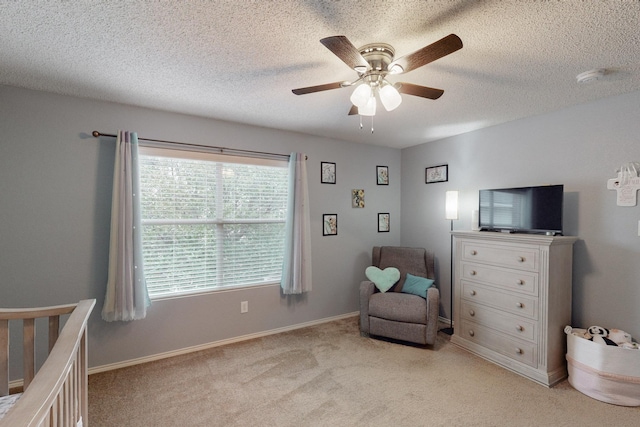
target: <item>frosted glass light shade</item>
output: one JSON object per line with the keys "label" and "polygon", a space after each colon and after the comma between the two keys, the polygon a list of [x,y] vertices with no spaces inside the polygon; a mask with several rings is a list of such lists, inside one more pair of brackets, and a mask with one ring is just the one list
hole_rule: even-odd
{"label": "frosted glass light shade", "polygon": [[358,108],[358,114],[359,114],[363,116],[374,116],[376,112],[376,108],[377,104],[376,99],[374,96],[370,96],[368,101],[365,106],[361,107]]}
{"label": "frosted glass light shade", "polygon": [[350,98],[352,104],[360,108],[365,106],[371,97],[372,90],[369,84],[364,83],[359,85],[353,92]]}
{"label": "frosted glass light shade", "polygon": [[450,220],[458,220],[458,191],[446,191],[445,204],[445,219]]}
{"label": "frosted glass light shade", "polygon": [[402,100],[401,96],[397,89],[393,86],[390,83],[381,88],[379,92],[380,99],[384,107],[387,111],[391,111],[397,108],[401,104]]}

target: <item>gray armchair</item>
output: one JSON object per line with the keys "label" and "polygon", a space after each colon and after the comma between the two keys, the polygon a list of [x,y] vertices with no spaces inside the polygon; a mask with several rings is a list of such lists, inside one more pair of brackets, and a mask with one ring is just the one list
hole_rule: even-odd
{"label": "gray armchair", "polygon": [[360,330],[362,335],[380,336],[399,340],[431,345],[435,343],[438,325],[439,303],[439,290],[433,284],[428,290],[426,299],[417,295],[401,292],[407,274],[434,279],[434,253],[421,248],[411,248],[386,246],[373,248],[371,264],[383,270],[388,267],[396,267],[400,272],[400,279],[391,289],[384,293],[378,291],[373,282],[366,280],[360,283]]}

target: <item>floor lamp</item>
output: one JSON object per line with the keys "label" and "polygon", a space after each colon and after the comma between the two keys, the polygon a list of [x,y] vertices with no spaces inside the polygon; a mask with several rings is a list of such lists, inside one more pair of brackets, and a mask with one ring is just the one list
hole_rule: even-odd
{"label": "floor lamp", "polygon": [[[446,191],[445,206],[445,219],[450,220],[451,226],[450,230],[453,231],[453,220],[458,220],[458,191]],[[448,335],[452,335],[454,331],[453,324],[453,289],[454,285],[453,270],[453,234],[451,233],[450,236],[450,249],[451,253],[450,260],[450,327],[441,330]]]}

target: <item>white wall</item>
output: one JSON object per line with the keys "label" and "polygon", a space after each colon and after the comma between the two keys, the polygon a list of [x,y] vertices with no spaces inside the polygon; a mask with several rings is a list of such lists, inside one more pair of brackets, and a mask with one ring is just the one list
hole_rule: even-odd
{"label": "white wall", "polygon": [[[628,162],[640,162],[640,91],[536,117],[525,119],[402,150],[402,245],[431,247],[436,253],[445,316],[449,317],[450,250],[449,241],[450,222],[444,219],[444,195],[446,190],[460,190],[460,220],[454,222],[455,230],[471,230],[471,211],[478,208],[478,189],[553,184],[565,184],[564,222],[565,234],[580,237],[574,248],[573,285],[573,326],[584,327],[595,325],[626,330],[640,341],[640,238],[638,234],[640,207],[620,207],[616,205],[616,192],[607,189],[607,180],[616,176],[615,169]],[[424,167],[448,163],[450,178],[447,183],[424,184]]]}
{"label": "white wall", "polygon": [[[400,243],[400,150],[319,138],[286,132],[4,86],[0,87],[0,307],[13,307],[63,304],[86,298],[97,298],[97,305],[89,323],[90,367],[101,366],[358,311],[358,285],[370,260],[371,246],[382,244],[395,245]],[[313,292],[301,297],[282,297],[278,286],[212,293],[207,295],[154,302],[146,319],[128,323],[106,323],[99,318],[107,276],[108,246],[112,177],[115,142],[113,138],[92,138],[91,130],[114,134],[119,129],[136,131],[143,137],[282,153],[305,152],[308,156],[312,233]],[[337,162],[337,185],[320,184],[320,161]],[[338,213],[338,236],[322,237],[322,213]],[[356,188],[366,189],[366,208],[351,209],[350,190]],[[375,165],[389,165],[391,186],[376,186]],[[391,212],[391,233],[377,233],[377,212]],[[249,301],[249,313],[240,315],[240,301]]]}

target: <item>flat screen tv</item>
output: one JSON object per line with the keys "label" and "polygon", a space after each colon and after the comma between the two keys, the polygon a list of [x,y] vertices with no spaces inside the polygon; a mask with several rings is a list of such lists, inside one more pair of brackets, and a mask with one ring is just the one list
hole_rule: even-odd
{"label": "flat screen tv", "polygon": [[479,190],[479,226],[481,231],[499,231],[517,233],[523,233],[561,235],[563,230],[563,185],[494,189]]}

